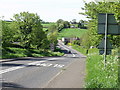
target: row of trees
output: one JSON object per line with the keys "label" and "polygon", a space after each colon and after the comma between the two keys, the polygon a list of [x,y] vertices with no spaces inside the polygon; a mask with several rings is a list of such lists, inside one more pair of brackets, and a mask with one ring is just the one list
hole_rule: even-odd
{"label": "row of trees", "polygon": [[[98,32],[97,29],[98,31],[97,25],[98,27],[98,13],[113,13],[115,15],[116,19],[120,25],[120,2],[108,2],[102,1],[104,2],[99,2],[95,1],[97,2],[93,2],[87,3],[85,1],[85,5],[84,8],[81,8],[86,12],[84,13],[79,13],[88,17],[86,18],[89,18],[88,27],[88,31],[82,38],[82,45],[89,49],[91,45],[92,46],[97,46],[100,42],[103,37],[103,35],[98,35],[97,32]],[[111,41],[114,46],[115,47],[119,47],[120,45],[120,35],[109,35],[109,37]]]}
{"label": "row of trees", "polygon": [[57,20],[56,24],[57,22],[57,27],[58,31],[60,31],[65,28],[69,28],[73,26],[76,28],[81,28],[86,29],[85,23],[87,22],[83,20],[81,20],[78,22],[76,22],[76,19],[74,19],[71,21],[70,22],[62,20],[63,19],[60,19],[58,20]]}
{"label": "row of trees", "polygon": [[22,46],[26,48],[33,48],[40,49],[40,48],[44,49],[48,49],[51,42],[52,43],[56,43],[57,41],[57,37],[56,39],[57,32],[56,28],[52,29],[54,28],[50,27],[48,33],[44,32],[43,30],[43,26],[41,25],[41,21],[40,17],[36,14],[27,12],[22,12],[19,14],[15,14],[12,19],[12,22],[10,23],[5,22],[7,21],[2,21],[2,43],[3,47],[7,46],[8,45],[9,47],[9,44],[17,42],[18,43]]}

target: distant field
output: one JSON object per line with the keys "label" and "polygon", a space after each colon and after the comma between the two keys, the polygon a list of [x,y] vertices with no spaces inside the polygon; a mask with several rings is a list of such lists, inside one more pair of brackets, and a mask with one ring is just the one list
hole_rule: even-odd
{"label": "distant field", "polygon": [[47,30],[48,27],[55,24],[56,23],[51,23],[47,24],[42,24],[44,32],[46,30]]}
{"label": "distant field", "polygon": [[82,29],[70,28],[71,29],[66,29],[62,30],[59,34],[58,39],[61,39],[63,37],[81,37],[87,30],[86,29]]}
{"label": "distant field", "polygon": [[56,23],[49,23],[47,24],[43,24],[42,23],[43,27],[48,27]]}

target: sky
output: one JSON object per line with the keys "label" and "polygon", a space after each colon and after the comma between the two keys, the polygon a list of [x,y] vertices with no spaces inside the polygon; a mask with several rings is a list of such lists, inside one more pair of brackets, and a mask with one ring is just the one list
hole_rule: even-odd
{"label": "sky", "polygon": [[[87,20],[85,16],[78,14],[81,12],[83,12],[81,8],[82,7],[84,7],[84,3],[83,0],[0,0],[0,17],[3,16],[4,16],[3,20],[10,20],[10,18],[12,18],[14,14],[18,14],[18,13],[26,11],[25,12],[29,11],[27,12],[32,13],[37,13],[43,21],[54,22],[55,22],[59,19],[68,20],[66,21],[71,21],[72,19],[76,19],[78,21],[82,19],[85,20]],[[85,0],[86,2],[90,2],[92,0]]]}

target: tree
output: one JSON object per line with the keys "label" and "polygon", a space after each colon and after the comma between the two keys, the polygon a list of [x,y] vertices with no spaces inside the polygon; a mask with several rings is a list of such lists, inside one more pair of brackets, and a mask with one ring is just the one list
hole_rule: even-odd
{"label": "tree", "polygon": [[9,45],[9,44],[14,42],[14,38],[12,38],[16,36],[15,35],[17,32],[10,28],[10,27],[7,23],[6,21],[2,21],[1,25],[2,23],[2,46],[4,47]]}
{"label": "tree", "polygon": [[56,24],[57,22],[57,26],[59,26],[59,24],[63,23],[64,20],[60,19],[58,20],[57,20]]}
{"label": "tree", "polygon": [[61,31],[64,27],[63,22],[65,21],[61,19],[60,19],[58,20],[57,20],[56,24],[57,22],[57,27],[58,31]]}
{"label": "tree", "polygon": [[[34,28],[31,34],[31,37],[29,39],[30,44],[37,49],[41,49],[39,48],[46,49],[48,47],[47,40],[48,42],[47,38],[47,34],[46,36],[45,32],[42,32],[44,31],[37,29],[39,28],[35,28],[35,30]],[[43,45],[47,44],[46,45],[46,46]],[[45,41],[46,41],[46,42],[45,43]]]}
{"label": "tree", "polygon": [[48,29],[48,35],[47,35],[49,42],[55,45],[57,44],[57,34],[58,36],[57,26],[55,25],[51,25]]}
{"label": "tree", "polygon": [[75,18],[74,20],[73,18],[72,23],[72,24],[76,24],[77,23]]}
{"label": "tree", "polygon": [[35,45],[37,48],[41,46],[41,43],[40,42],[44,39],[45,35],[45,34],[42,29],[43,28],[41,24],[41,20],[39,16],[37,14],[26,12],[21,12],[20,14],[16,14],[14,15],[12,21],[13,19],[13,24],[15,25],[15,29],[18,30],[19,30],[20,38],[19,36],[21,45],[27,48],[30,48],[31,45]]}
{"label": "tree", "polygon": [[79,21],[78,26],[79,29],[80,27],[81,29],[82,25]]}
{"label": "tree", "polygon": [[[96,2],[85,3],[85,7],[82,9],[85,10],[85,13],[79,13],[87,16],[88,19],[89,17],[88,27],[89,31],[88,29],[88,34],[90,38],[89,39],[88,41],[91,41],[90,46],[96,46],[100,43],[99,42],[103,37],[102,35],[98,35],[97,32],[97,28],[98,22],[97,24],[98,20],[98,13],[111,13],[115,14],[117,20],[120,24],[119,20],[120,22],[120,17],[119,19],[120,13],[120,2],[106,2],[102,1],[104,2],[98,2],[94,3]],[[110,39],[111,37],[112,44],[113,42],[115,47],[119,47],[120,46],[120,42],[118,41],[120,38],[120,36],[113,36],[115,35],[111,36],[113,35],[109,36]]]}
{"label": "tree", "polygon": [[60,31],[65,28],[70,28],[70,23],[67,21],[65,21],[61,19],[57,20],[56,24],[57,22],[57,27],[58,31]]}
{"label": "tree", "polygon": [[70,28],[70,23],[68,21],[65,21],[63,22],[64,28]]}

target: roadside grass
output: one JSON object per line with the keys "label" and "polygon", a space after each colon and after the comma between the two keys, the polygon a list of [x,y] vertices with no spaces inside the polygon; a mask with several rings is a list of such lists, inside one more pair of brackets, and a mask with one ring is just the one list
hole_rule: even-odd
{"label": "roadside grass", "polygon": [[62,37],[80,37],[88,30],[84,29],[72,28],[67,28],[69,29],[64,29],[59,33],[58,38],[58,39],[62,39]]}
{"label": "roadside grass", "polygon": [[[94,49],[89,49],[89,52],[87,56],[86,63],[86,73],[85,84],[85,88],[118,88],[119,85],[117,84],[119,83],[118,80],[118,72],[119,60],[118,53],[119,55],[118,50],[120,49],[116,48],[118,49],[113,49],[112,53],[111,55],[107,55],[106,63],[106,67],[104,67],[104,64],[103,55],[99,55],[99,50],[96,48],[92,48]],[[85,55],[86,55],[85,52],[87,50],[79,46],[73,46],[73,48],[77,50]]]}
{"label": "roadside grass", "polygon": [[72,48],[80,52],[85,55],[86,55],[86,50],[88,50],[82,47],[83,46],[76,45],[72,45]]}
{"label": "roadside grass", "polygon": [[55,52],[53,52],[49,50],[45,50],[47,51],[40,49],[42,50],[32,49],[28,49],[13,47],[5,47],[7,48],[2,48],[2,57],[3,59],[8,58],[12,58],[25,57],[38,57],[51,56],[62,56],[65,54],[61,52],[60,53],[57,49]]}
{"label": "roadside grass", "polygon": [[85,80],[86,82],[85,87],[88,88],[118,88],[118,61],[114,56],[110,55],[107,57],[106,67],[104,69],[104,66],[103,57],[99,55],[92,55],[87,57],[86,67],[86,71],[87,75]]}

